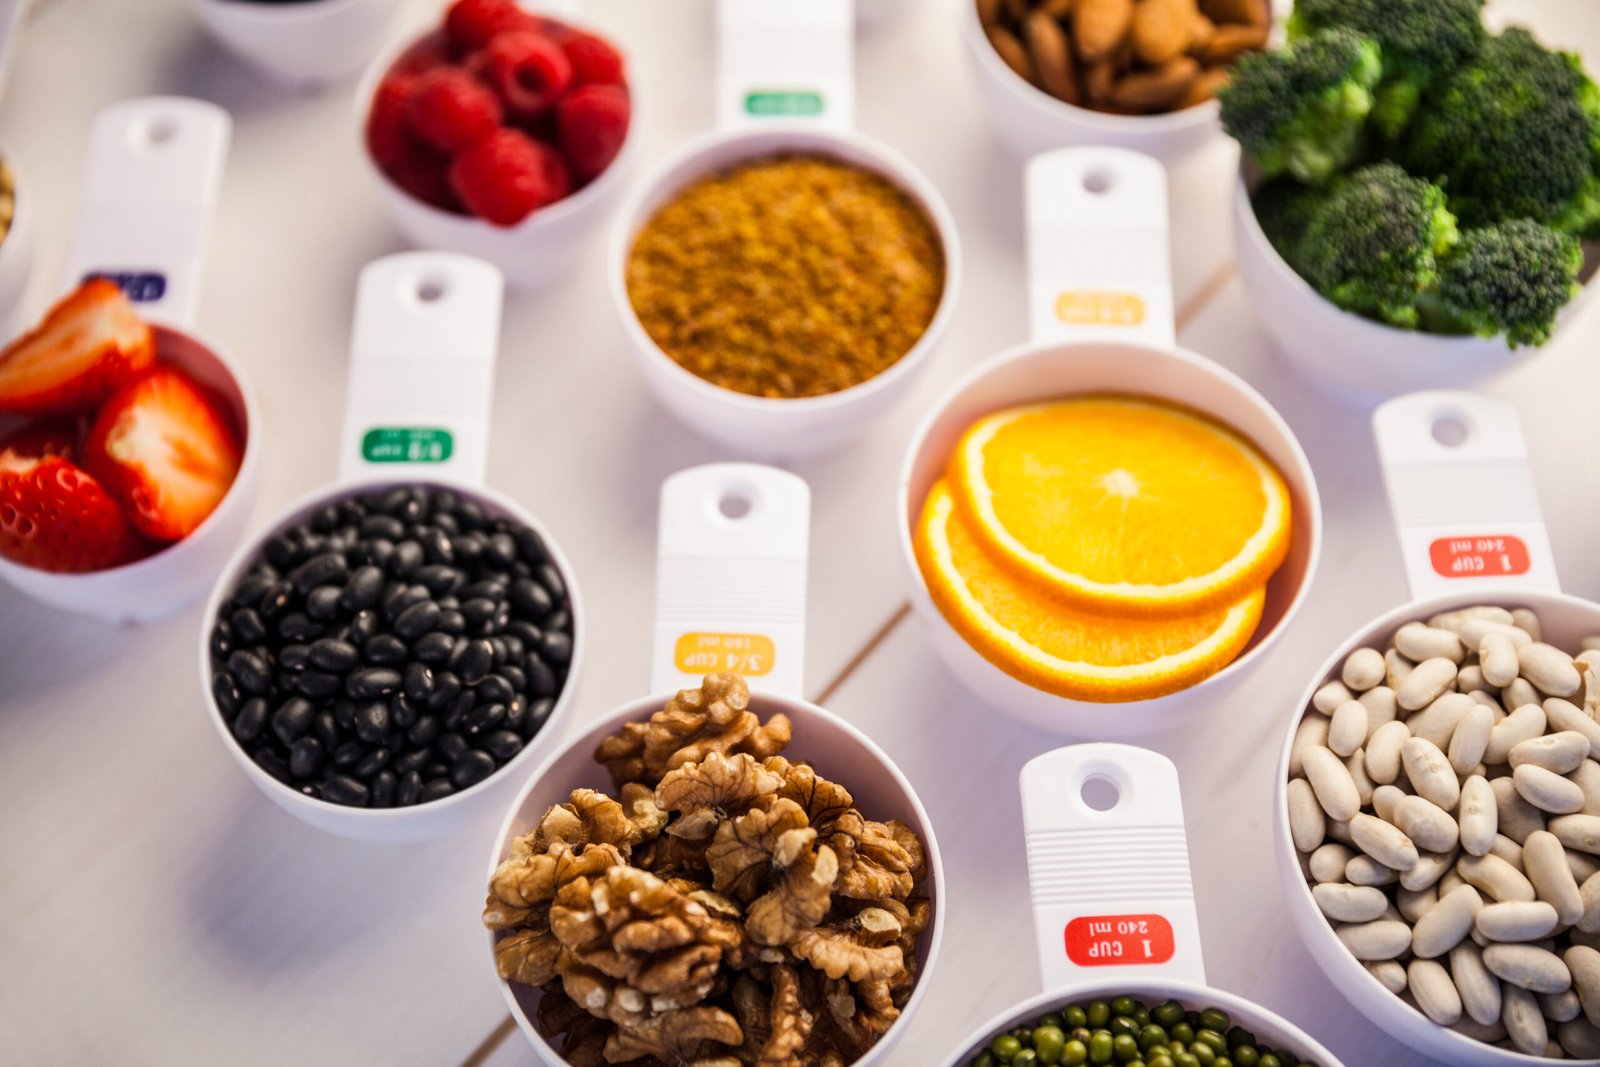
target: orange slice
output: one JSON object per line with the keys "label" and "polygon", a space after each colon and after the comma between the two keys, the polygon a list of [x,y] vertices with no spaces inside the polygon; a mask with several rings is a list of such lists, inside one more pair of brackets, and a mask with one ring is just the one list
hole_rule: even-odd
{"label": "orange slice", "polygon": [[1259,622],[1265,598],[1264,586],[1248,592],[1240,602],[1184,618],[1122,618],[1084,613],[1049,596],[995,561],[954,501],[949,486],[942,480],[931,490],[915,535],[915,551],[930,594],[950,624],[983,656],[1006,673],[1031,686],[1079,701],[1114,702],[1146,699],[1188,688],[1226,666],[1246,647]]}
{"label": "orange slice", "polygon": [[1207,418],[1162,403],[1119,397],[1086,397],[1014,408],[985,417],[968,429],[953,456],[949,474],[957,501],[1004,564],[1089,610],[1122,614],[1174,615],[1239,604],[1250,589],[1261,586],[1284,560],[1290,543],[1291,507],[1288,491],[1278,471],[1245,439]]}

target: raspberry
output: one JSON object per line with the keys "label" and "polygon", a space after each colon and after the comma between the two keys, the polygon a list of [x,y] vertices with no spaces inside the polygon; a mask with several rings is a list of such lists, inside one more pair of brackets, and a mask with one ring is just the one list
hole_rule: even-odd
{"label": "raspberry", "polygon": [[456,154],[449,168],[450,183],[462,202],[472,213],[497,226],[509,227],[521,221],[538,208],[562,198],[572,189],[572,179],[558,152],[517,130],[500,128],[469,144]]}
{"label": "raspberry", "polygon": [[447,66],[437,68],[417,78],[406,103],[406,117],[413,131],[427,143],[447,153],[499,127],[502,109],[492,93],[462,68]]}
{"label": "raspberry", "polygon": [[412,76],[389,74],[380,83],[374,95],[366,125],[366,142],[369,153],[381,169],[386,170],[413,153],[413,143],[406,119],[406,103],[415,81]]}
{"label": "raspberry", "polygon": [[521,118],[530,118],[545,111],[555,104],[573,83],[573,68],[559,44],[549,37],[535,32],[520,31],[500,34],[490,42],[484,62],[486,78],[510,113]]}
{"label": "raspberry", "polygon": [[630,119],[630,100],[625,90],[615,85],[585,85],[575,89],[562,99],[557,109],[559,140],[567,160],[576,175],[583,180],[594,178],[607,168],[618,153],[625,139]]}
{"label": "raspberry", "polygon": [[440,66],[448,65],[451,61],[448,41],[442,31],[434,31],[422,37],[404,51],[389,69],[389,75],[418,75]]}
{"label": "raspberry", "polygon": [[543,21],[524,11],[512,0],[458,0],[450,8],[445,17],[445,27],[452,45],[461,53],[471,52],[484,47],[499,33],[515,30],[538,29]]}
{"label": "raspberry", "polygon": [[573,69],[575,84],[622,84],[625,78],[623,59],[616,49],[608,42],[594,35],[583,33],[574,33],[561,42],[562,49]]}
{"label": "raspberry", "polygon": [[385,168],[385,174],[399,187],[418,199],[440,209],[462,214],[461,204],[448,179],[446,158],[428,150],[422,150],[398,161],[394,165]]}

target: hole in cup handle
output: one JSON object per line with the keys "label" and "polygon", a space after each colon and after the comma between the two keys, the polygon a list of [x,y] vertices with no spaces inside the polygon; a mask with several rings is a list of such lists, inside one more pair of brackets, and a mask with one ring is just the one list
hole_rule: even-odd
{"label": "hole in cup handle", "polygon": [[1168,346],[1174,343],[1174,302],[1170,262],[1166,172],[1157,160],[1122,148],[1082,147],[1048,151],[1028,161],[1024,178],[1030,294],[1031,335],[1036,342],[1102,339],[1145,342]]}
{"label": "hole in cup handle", "polygon": [[718,0],[717,118],[719,128],[727,130],[758,126],[775,121],[847,129],[854,126],[854,0]]}
{"label": "hole in cup handle", "polygon": [[1058,749],[1031,760],[1021,771],[1020,784],[1042,986],[1047,992],[1086,981],[1170,979],[1206,983],[1190,871],[1177,767],[1164,756],[1139,747],[1111,744],[1083,744]]}
{"label": "hole in cup handle", "polygon": [[1412,598],[1511,587],[1559,591],[1559,583],[1517,411],[1510,403],[1463,392],[1427,391],[1394,398],[1375,408],[1371,423]]}

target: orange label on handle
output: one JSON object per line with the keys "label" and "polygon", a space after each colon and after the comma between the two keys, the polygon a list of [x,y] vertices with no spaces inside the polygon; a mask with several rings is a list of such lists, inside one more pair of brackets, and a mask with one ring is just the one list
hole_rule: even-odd
{"label": "orange label on handle", "polygon": [[1526,574],[1530,568],[1530,556],[1526,543],[1518,537],[1506,535],[1439,538],[1429,545],[1430,564],[1438,575],[1448,578],[1513,576]]}
{"label": "orange label on handle", "polygon": [[1155,914],[1080,917],[1071,921],[1065,929],[1065,946],[1068,957],[1075,964],[1082,967],[1162,964],[1171,959],[1175,951],[1175,940],[1172,926],[1165,917]]}
{"label": "orange label on handle", "polygon": [[1064,323],[1074,325],[1139,326],[1145,321],[1145,305],[1141,297],[1132,293],[1097,291],[1069,291],[1058,294],[1055,304],[1056,315]]}
{"label": "orange label on handle", "polygon": [[748,676],[764,676],[773,669],[775,658],[775,643],[765,635],[739,634],[687,633],[679,637],[675,645],[674,658],[677,668],[684,673],[696,674],[717,671],[732,671]]}

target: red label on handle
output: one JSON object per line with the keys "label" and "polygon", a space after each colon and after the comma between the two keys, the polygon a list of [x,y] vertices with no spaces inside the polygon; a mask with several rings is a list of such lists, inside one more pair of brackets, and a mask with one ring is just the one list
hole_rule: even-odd
{"label": "red label on handle", "polygon": [[1441,538],[1432,542],[1429,549],[1431,564],[1438,575],[1449,578],[1523,575],[1531,568],[1527,545],[1516,536],[1498,535]]}
{"label": "red label on handle", "polygon": [[1078,966],[1144,965],[1166,963],[1176,951],[1172,925],[1161,914],[1134,915],[1080,917],[1070,921],[1065,930],[1065,945],[1068,958]]}

